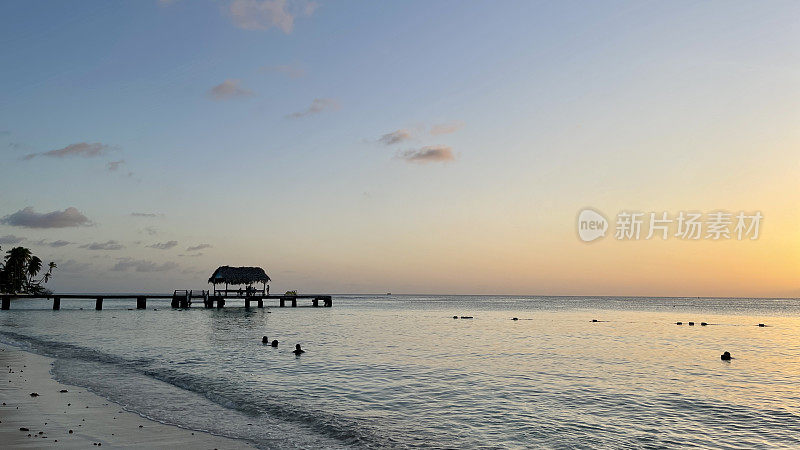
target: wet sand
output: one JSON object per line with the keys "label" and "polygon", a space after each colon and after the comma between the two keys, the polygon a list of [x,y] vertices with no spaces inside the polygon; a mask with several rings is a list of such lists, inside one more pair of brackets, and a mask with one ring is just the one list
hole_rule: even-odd
{"label": "wet sand", "polygon": [[84,389],[59,383],[50,377],[52,359],[23,351],[15,347],[0,344],[0,442],[4,448],[41,448],[45,447],[84,448],[95,446],[118,448],[238,449],[253,448],[240,441],[212,435],[205,432],[188,430],[152,421],[130,412],[124,411],[118,404],[111,402]]}

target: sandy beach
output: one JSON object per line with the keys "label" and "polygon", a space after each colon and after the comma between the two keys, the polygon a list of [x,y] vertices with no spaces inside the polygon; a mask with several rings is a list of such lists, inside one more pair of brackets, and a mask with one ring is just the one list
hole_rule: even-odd
{"label": "sandy beach", "polygon": [[119,405],[83,389],[59,383],[50,377],[52,359],[24,351],[4,344],[0,348],[0,427],[0,440],[3,448],[39,448],[48,447],[83,448],[98,446],[135,448],[224,449],[254,448],[239,441],[152,421],[130,412],[124,411]]}

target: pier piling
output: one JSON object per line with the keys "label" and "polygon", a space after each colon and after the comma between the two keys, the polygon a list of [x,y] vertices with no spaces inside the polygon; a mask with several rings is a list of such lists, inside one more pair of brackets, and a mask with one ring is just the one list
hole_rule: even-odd
{"label": "pier piling", "polygon": [[54,297],[53,300],[53,304],[52,309],[55,310],[60,310],[60,301],[61,301],[60,297]]}
{"label": "pier piling", "polygon": [[257,307],[259,308],[263,308],[263,298],[259,298],[257,302]]}
{"label": "pier piling", "polygon": [[96,304],[95,309],[98,310],[102,310],[103,300],[103,298],[102,297],[98,297],[97,299],[96,297]]}
{"label": "pier piling", "polygon": [[5,310],[9,310],[10,308],[10,296],[2,296],[1,304],[0,309]]}
{"label": "pier piling", "polygon": [[146,309],[146,297],[137,297],[137,309]]}

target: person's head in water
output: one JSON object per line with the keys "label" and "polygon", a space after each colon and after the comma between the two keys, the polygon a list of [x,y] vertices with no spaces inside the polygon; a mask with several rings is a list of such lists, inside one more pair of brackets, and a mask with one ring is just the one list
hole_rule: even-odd
{"label": "person's head in water", "polygon": [[301,345],[300,344],[296,344],[296,347],[294,351],[292,352],[295,353],[297,355],[304,353],[304,350],[301,349]]}
{"label": "person's head in water", "polygon": [[274,340],[271,342],[271,346],[274,347],[278,347],[278,340]]}
{"label": "person's head in water", "polygon": [[269,341],[267,336],[263,336],[262,339],[262,343],[266,344],[270,342]]}
{"label": "person's head in water", "polygon": [[732,359],[731,354],[727,351],[725,351],[721,356],[721,360],[728,361]]}

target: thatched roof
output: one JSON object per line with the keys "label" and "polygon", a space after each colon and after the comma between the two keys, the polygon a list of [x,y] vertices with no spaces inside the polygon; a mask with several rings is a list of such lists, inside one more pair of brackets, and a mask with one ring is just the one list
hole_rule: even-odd
{"label": "thatched roof", "polygon": [[257,282],[261,282],[265,283],[271,281],[270,277],[266,273],[261,267],[240,267],[220,266],[215,271],[207,282],[215,284],[226,283],[232,285],[251,284]]}

